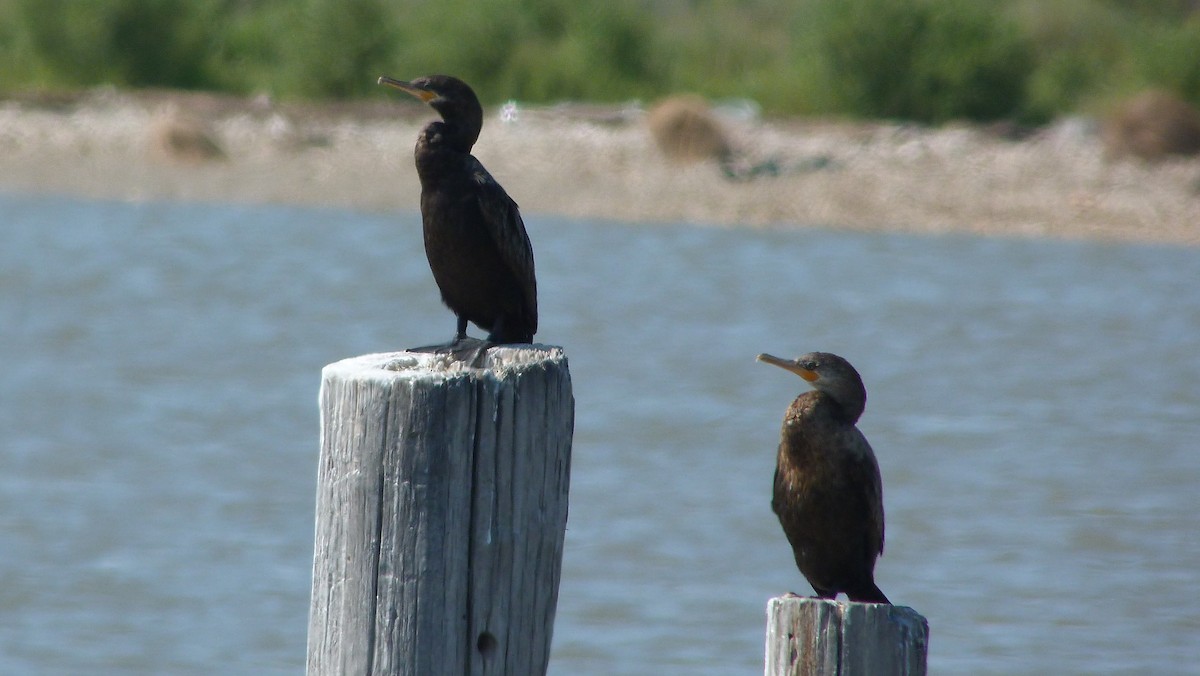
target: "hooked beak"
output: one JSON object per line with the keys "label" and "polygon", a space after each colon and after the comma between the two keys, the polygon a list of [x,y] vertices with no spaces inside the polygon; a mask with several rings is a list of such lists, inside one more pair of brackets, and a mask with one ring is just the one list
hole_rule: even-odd
{"label": "hooked beak", "polygon": [[811,383],[816,381],[820,378],[816,372],[802,367],[796,360],[787,360],[764,353],[758,355],[756,359],[761,362],[777,366],[797,374],[805,380]]}
{"label": "hooked beak", "polygon": [[437,97],[437,93],[408,82],[398,80],[385,76],[381,76],[377,82],[378,84],[394,88],[405,92],[427,103]]}

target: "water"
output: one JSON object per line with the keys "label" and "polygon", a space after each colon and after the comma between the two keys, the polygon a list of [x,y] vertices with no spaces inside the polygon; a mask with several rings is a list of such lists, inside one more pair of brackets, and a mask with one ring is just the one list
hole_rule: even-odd
{"label": "water", "polygon": [[[927,615],[933,673],[1172,673],[1200,661],[1200,498],[1200,292],[1200,257],[1195,250],[1129,245],[574,222],[529,215],[541,290],[542,340],[567,347],[578,405],[569,528],[551,672],[555,674],[761,674],[766,599],[790,590],[808,594],[767,502],[781,413],[804,383],[753,360],[760,350],[787,355],[817,349],[844,354],[863,372],[871,398],[860,426],[876,447],[884,477],[888,541],[876,578],[892,599]],[[311,563],[320,367],[343,357],[444,340],[455,328],[424,265],[415,213],[387,215],[273,207],[114,203],[0,195],[0,627],[0,673],[299,673],[303,668]]]}

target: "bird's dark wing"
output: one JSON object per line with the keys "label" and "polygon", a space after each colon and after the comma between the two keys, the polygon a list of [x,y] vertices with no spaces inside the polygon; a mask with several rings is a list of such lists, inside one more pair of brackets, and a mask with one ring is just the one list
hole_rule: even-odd
{"label": "bird's dark wing", "polygon": [[777,516],[781,514],[783,507],[781,498],[784,488],[780,470],[776,466],[773,479],[773,487],[771,503],[772,510]]}
{"label": "bird's dark wing", "polygon": [[472,177],[479,186],[480,211],[483,215],[486,228],[497,248],[505,265],[520,283],[525,292],[525,306],[531,328],[536,332],[537,319],[536,281],[533,251],[517,205],[479,162],[474,157]]}
{"label": "bird's dark wing", "polygon": [[883,552],[885,536],[885,522],[883,504],[881,475],[877,461],[868,441],[855,427],[849,443],[855,450],[853,454],[854,462],[850,465],[852,474],[848,482],[861,487],[860,495],[865,499],[862,508],[868,521],[867,537],[869,546],[879,554]]}

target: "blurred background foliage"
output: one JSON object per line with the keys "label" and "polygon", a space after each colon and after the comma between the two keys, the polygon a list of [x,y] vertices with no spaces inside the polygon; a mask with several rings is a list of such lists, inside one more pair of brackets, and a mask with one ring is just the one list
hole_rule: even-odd
{"label": "blurred background foliage", "polygon": [[1165,87],[1200,105],[1200,0],[791,0],[607,0],[588,4],[567,0],[0,0],[0,93],[68,90],[99,85],[200,89],[301,99],[340,99],[381,95],[373,83],[382,72],[405,78],[437,71],[458,75],[472,84],[487,104],[510,98],[539,104],[569,99],[605,102],[656,98],[685,90],[713,98],[744,97],[757,101],[768,114],[812,114],[938,122],[950,119],[1045,121],[1062,114],[1094,111],[1147,86]]}

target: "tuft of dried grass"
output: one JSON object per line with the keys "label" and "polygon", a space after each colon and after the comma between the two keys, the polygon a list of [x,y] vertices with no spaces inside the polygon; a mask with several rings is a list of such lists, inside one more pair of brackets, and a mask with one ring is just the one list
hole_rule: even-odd
{"label": "tuft of dried grass", "polygon": [[677,163],[689,163],[711,159],[723,159],[731,154],[731,145],[729,139],[713,113],[707,101],[701,97],[693,95],[680,95],[667,98],[657,103],[649,110],[646,120],[649,130],[657,145],[667,158]]}
{"label": "tuft of dried grass", "polygon": [[1170,155],[1192,155],[1200,153],[1200,112],[1175,94],[1162,90],[1147,90],[1122,103],[1107,120],[1104,126],[1103,138],[1106,155],[1113,158],[1131,156],[1150,161],[1160,160]]}
{"label": "tuft of dried grass", "polygon": [[156,154],[170,161],[187,164],[197,164],[226,159],[226,155],[218,141],[215,133],[209,125],[202,121],[174,110],[168,110],[157,115],[149,129],[151,147]]}

